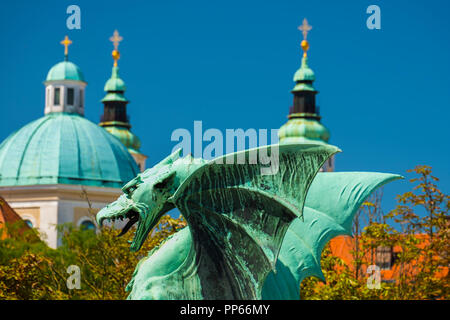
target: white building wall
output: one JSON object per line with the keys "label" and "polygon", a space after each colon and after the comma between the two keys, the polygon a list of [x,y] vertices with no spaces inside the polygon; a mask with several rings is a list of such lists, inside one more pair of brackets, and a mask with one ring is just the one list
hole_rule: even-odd
{"label": "white building wall", "polygon": [[[28,219],[33,223],[33,227],[37,229],[40,234],[42,239],[46,241],[51,248],[56,248],[57,244],[57,236],[55,227],[58,222],[58,201],[20,201],[18,202],[8,202],[10,206],[14,209],[19,211],[19,215],[24,219]],[[36,220],[36,217],[28,215],[24,215],[20,213],[20,209],[27,208],[35,208],[39,208],[39,218],[38,216],[39,224]]]}
{"label": "white building wall", "polygon": [[[39,232],[42,238],[50,247],[55,248],[61,244],[61,238],[58,234],[56,226],[65,223],[74,223],[75,226],[79,226],[84,220],[91,220],[95,225],[95,213],[113,201],[123,192],[117,188],[90,187],[82,187],[78,185],[36,185],[34,186],[0,187],[0,193],[10,205],[24,220],[28,219]],[[82,198],[84,189],[90,197],[90,205],[87,200]],[[92,210],[92,214],[88,213],[91,205]],[[124,223],[118,223],[122,227]],[[23,210],[27,208],[31,210]]]}
{"label": "white building wall", "polygon": [[[77,113],[84,116],[84,91],[86,86],[85,82],[70,80],[61,80],[59,81],[50,81],[46,82],[46,88],[45,93],[46,93],[44,114],[47,114],[51,112],[62,112]],[[67,105],[67,90],[70,88],[74,89],[74,101],[73,105]],[[57,104],[54,103],[55,91],[56,87],[60,89],[60,102]]]}
{"label": "white building wall", "polygon": [[[76,201],[72,200],[60,200],[58,207],[58,224],[71,223],[78,227],[80,226],[82,222],[88,220],[96,224],[95,219],[95,214],[110,202],[90,202],[91,207],[89,207],[89,203],[85,200]],[[78,208],[82,208],[86,210],[86,213],[79,217],[75,217],[75,210]],[[57,247],[61,245],[61,238],[59,234],[57,243]],[[89,213],[89,209],[93,209],[91,213]]]}

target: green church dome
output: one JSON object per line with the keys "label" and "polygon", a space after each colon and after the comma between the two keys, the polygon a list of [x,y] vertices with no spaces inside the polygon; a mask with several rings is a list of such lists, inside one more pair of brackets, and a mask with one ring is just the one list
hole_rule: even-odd
{"label": "green church dome", "polygon": [[315,75],[312,69],[309,68],[308,63],[307,65],[308,59],[305,55],[302,59],[302,63],[300,68],[298,69],[294,75],[294,82],[301,81],[315,81]]}
{"label": "green church dome", "polygon": [[328,129],[315,119],[299,118],[292,118],[280,128],[278,134],[280,143],[300,143],[305,141],[312,140],[318,142],[323,142],[327,143],[330,137]]}
{"label": "green church dome", "polygon": [[8,137],[0,146],[0,186],[34,185],[53,184],[71,184],[120,188],[139,173],[139,169],[135,161],[122,143],[107,131],[88,120],[76,114],[60,113],[51,113],[28,124]]}
{"label": "green church dome", "polygon": [[115,66],[114,66],[112,70],[112,75],[110,79],[106,82],[104,89],[104,91],[126,91],[126,87],[124,81],[120,78],[118,74],[119,68]]}
{"label": "green church dome", "polygon": [[49,71],[47,76],[46,81],[71,80],[82,81],[84,82],[84,77],[82,72],[78,66],[73,63],[69,61],[62,61],[52,67]]}
{"label": "green church dome", "polygon": [[129,101],[125,98],[124,93],[126,91],[126,87],[125,83],[119,76],[119,68],[115,65],[112,70],[112,74],[110,79],[105,83],[104,89],[107,93],[105,97],[101,100],[102,102],[111,101],[118,101],[127,102]]}
{"label": "green church dome", "polygon": [[293,90],[294,92],[299,91],[315,91],[315,90],[312,84],[315,80],[315,75],[312,69],[309,68],[308,63],[307,65],[308,59],[305,55],[302,59],[302,63],[300,68],[298,69],[294,75],[294,82],[296,82],[296,84]]}

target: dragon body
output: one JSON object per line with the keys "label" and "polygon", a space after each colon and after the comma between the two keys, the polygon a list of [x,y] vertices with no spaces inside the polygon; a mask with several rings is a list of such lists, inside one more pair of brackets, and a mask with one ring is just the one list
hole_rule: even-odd
{"label": "dragon body", "polygon": [[[124,186],[124,195],[100,211],[96,218],[100,225],[106,219],[126,217],[129,221],[122,231],[126,232],[137,222],[136,232],[130,250],[139,250],[149,233],[163,215],[173,208],[178,208],[189,225],[178,231],[139,262],[127,289],[130,293],[127,299],[299,299],[299,283],[307,276],[323,277],[320,268],[320,254],[324,245],[333,237],[342,234],[349,234],[353,215],[366,197],[377,187],[399,177],[395,175],[375,173],[317,173],[322,165],[330,156],[339,151],[336,147],[320,144],[292,144],[263,147],[239,152],[210,161],[189,157],[180,158],[178,151],[141,174]],[[252,152],[267,154],[277,152],[276,170],[268,174],[260,165],[251,161]]]}

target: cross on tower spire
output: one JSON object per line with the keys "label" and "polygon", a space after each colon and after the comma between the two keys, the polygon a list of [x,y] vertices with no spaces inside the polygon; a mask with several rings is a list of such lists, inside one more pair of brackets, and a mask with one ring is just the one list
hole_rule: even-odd
{"label": "cross on tower spire", "polygon": [[308,39],[307,38],[308,33],[312,28],[313,27],[309,25],[307,20],[308,19],[304,18],[302,25],[297,28],[301,31],[302,31],[304,40]]}
{"label": "cross on tower spire", "polygon": [[60,42],[63,46],[64,44],[65,50],[64,52],[65,56],[65,60],[67,60],[68,56],[68,46],[72,44],[72,41],[68,38],[67,34],[64,39]]}
{"label": "cross on tower spire", "polygon": [[114,49],[112,52],[112,56],[114,60],[114,67],[117,67],[117,62],[120,57],[120,54],[118,50],[118,47],[120,43],[123,39],[123,37],[119,35],[119,33],[116,29],[113,34],[109,39],[113,44],[114,45]]}
{"label": "cross on tower spire", "polygon": [[113,43],[115,50],[118,50],[119,43],[123,40],[123,37],[120,36],[118,31],[116,29],[113,34],[113,36],[111,36],[109,40]]}
{"label": "cross on tower spire", "polygon": [[312,28],[313,27],[309,25],[307,20],[308,19],[304,18],[302,25],[297,28],[301,31],[302,31],[303,37],[304,38],[301,43],[301,46],[304,52],[304,57],[308,56],[307,55],[307,52],[309,48],[309,44],[307,40],[307,37],[308,33]]}

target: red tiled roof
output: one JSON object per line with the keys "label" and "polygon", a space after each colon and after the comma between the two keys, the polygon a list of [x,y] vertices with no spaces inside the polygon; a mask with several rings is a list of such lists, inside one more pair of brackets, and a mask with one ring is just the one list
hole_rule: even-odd
{"label": "red tiled roof", "polygon": [[[27,230],[31,229],[23,220],[9,205],[1,196],[0,198],[0,229],[1,229],[6,225],[16,223],[22,221],[24,225],[18,230],[21,234]],[[4,239],[4,238],[8,237],[7,232],[1,232],[0,234],[0,238]]]}
{"label": "red tiled roof", "polygon": [[[338,257],[342,259],[350,268],[354,268],[354,260],[352,251],[354,251],[356,245],[355,238],[347,236],[337,236],[330,241],[330,248],[333,255]],[[399,272],[398,267],[395,262],[391,269],[381,270],[381,275],[383,280],[394,280],[398,276]],[[445,267],[440,270],[437,275],[439,277],[446,277],[448,274],[448,268]],[[392,249],[393,253],[397,253],[401,251],[401,246],[396,246]],[[428,235],[424,234],[419,234],[415,236],[420,239],[426,239]],[[367,267],[368,266],[364,265],[360,267],[364,273]],[[422,243],[417,246],[419,247],[423,247],[425,243]],[[414,265],[410,266],[414,268]]]}

